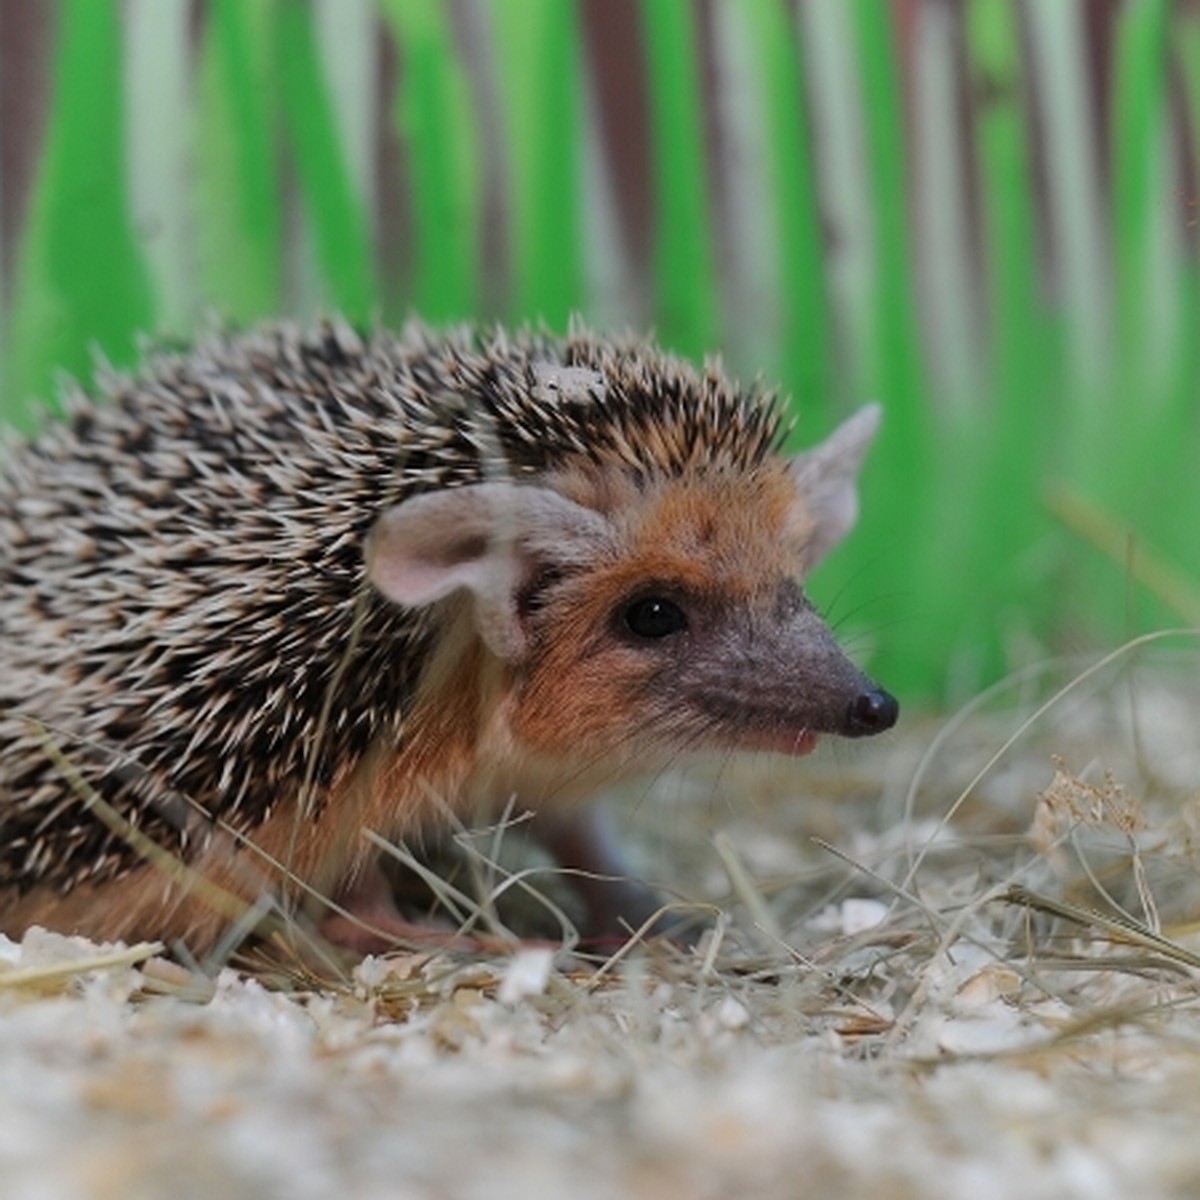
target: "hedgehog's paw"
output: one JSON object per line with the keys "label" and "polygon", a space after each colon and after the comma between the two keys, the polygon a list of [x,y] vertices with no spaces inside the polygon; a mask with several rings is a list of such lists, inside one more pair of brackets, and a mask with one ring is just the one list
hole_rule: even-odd
{"label": "hedgehog's paw", "polygon": [[511,944],[498,939],[460,933],[433,918],[426,922],[414,922],[403,916],[396,906],[392,888],[379,863],[375,861],[348,887],[338,892],[333,903],[319,919],[317,928],[322,940],[355,956],[382,955],[402,950],[449,950],[474,953],[512,949]]}

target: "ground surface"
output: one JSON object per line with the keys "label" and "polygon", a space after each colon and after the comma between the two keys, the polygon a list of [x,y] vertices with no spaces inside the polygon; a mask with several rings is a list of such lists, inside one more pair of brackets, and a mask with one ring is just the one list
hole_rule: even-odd
{"label": "ground surface", "polygon": [[1040,672],[950,720],[915,721],[885,742],[824,750],[803,764],[723,762],[625,798],[630,837],[647,873],[727,911],[694,954],[664,948],[615,956],[601,968],[536,946],[505,955],[411,955],[368,962],[341,978],[225,968],[212,984],[134,949],[118,953],[36,932],[0,954],[0,1195],[16,1200],[64,1197],[592,1197],[1127,1197],[1191,1196],[1200,1188],[1200,941],[1188,926],[1200,912],[1194,841],[1200,810],[1200,696],[1194,659],[1176,669]]}

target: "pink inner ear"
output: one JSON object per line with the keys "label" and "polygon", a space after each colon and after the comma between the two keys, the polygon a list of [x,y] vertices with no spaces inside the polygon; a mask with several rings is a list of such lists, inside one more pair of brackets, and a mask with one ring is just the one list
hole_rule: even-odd
{"label": "pink inner ear", "polygon": [[493,518],[480,488],[429,493],[412,498],[383,514],[372,531],[365,550],[369,577],[382,594],[403,607],[420,607],[435,602],[460,587],[478,587],[480,575],[493,553],[489,543]]}
{"label": "pink inner ear", "polygon": [[422,607],[443,597],[467,581],[453,578],[460,573],[457,569],[438,566],[409,557],[389,555],[386,547],[374,557],[371,568],[371,578],[378,590],[389,599],[404,607]]}
{"label": "pink inner ear", "polygon": [[400,509],[384,517],[372,539],[368,554],[368,569],[371,580],[383,595],[404,607],[422,607],[443,598],[458,588],[468,588],[480,594],[493,582],[496,572],[502,572],[508,557],[489,542],[486,532],[460,528],[457,536],[442,527],[448,522],[442,520],[425,523]]}
{"label": "pink inner ear", "polygon": [[486,483],[422,494],[403,501],[379,517],[364,549],[369,579],[385,597],[406,608],[427,606],[461,588],[474,592],[482,631],[515,621],[515,596],[523,575],[540,563],[576,560],[592,552],[605,532],[602,518],[547,488],[507,483]]}

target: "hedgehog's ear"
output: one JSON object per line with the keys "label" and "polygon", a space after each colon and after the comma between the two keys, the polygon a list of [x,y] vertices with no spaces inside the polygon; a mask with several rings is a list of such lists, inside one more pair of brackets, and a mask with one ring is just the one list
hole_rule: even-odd
{"label": "hedgehog's ear", "polygon": [[478,630],[493,651],[507,660],[519,657],[525,646],[517,610],[517,595],[547,566],[589,561],[608,528],[602,517],[547,488],[506,483],[486,483],[425,493],[405,500],[380,516],[368,538],[365,554],[368,577],[386,598],[406,608],[423,608],[464,588],[474,596]]}
{"label": "hedgehog's ear", "polygon": [[859,506],[857,481],[863,458],[880,424],[881,408],[877,403],[860,410],[836,429],[825,441],[792,459],[790,468],[807,522],[811,522],[812,531],[808,545],[809,567],[815,565],[851,531],[857,519]]}

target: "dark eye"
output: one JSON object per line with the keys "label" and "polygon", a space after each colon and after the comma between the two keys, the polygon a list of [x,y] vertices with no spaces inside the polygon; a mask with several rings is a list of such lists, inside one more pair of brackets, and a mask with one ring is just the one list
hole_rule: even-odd
{"label": "dark eye", "polygon": [[687,619],[682,609],[672,601],[659,597],[648,597],[632,602],[624,611],[624,622],[628,630],[639,638],[650,639],[660,639],[687,629]]}

